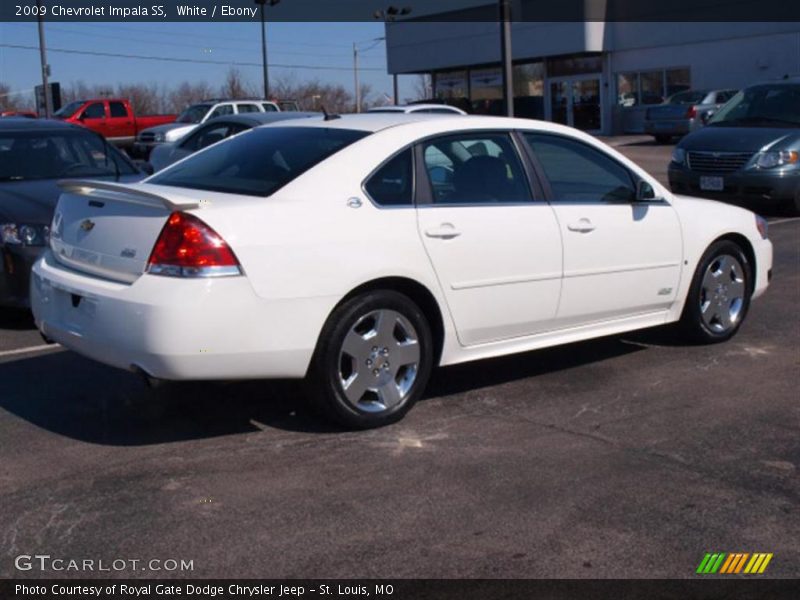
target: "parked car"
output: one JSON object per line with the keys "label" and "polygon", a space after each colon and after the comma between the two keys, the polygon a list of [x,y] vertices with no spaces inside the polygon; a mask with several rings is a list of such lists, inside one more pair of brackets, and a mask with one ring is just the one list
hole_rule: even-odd
{"label": "parked car", "polygon": [[368,114],[281,122],[243,132],[134,185],[78,181],[65,184],[53,224],[50,250],[34,265],[33,312],[42,334],[102,363],[168,380],[203,379],[305,378],[316,407],[347,427],[377,427],[400,419],[421,396],[434,364],[448,365],[677,322],[690,339],[707,343],[725,341],[737,332],[752,300],[767,289],[773,259],[765,221],[743,208],[671,194],[643,169],[586,133],[551,123],[494,117],[451,118],[438,115]]}
{"label": "parked car", "polygon": [[386,106],[372,108],[368,109],[367,113],[396,113],[413,114],[417,113],[430,114],[453,114],[466,115],[466,112],[456,107],[443,104],[410,104],[406,105]]}
{"label": "parked car", "polygon": [[238,114],[245,114],[271,112],[280,112],[280,107],[275,103],[270,101],[253,99],[239,100],[211,100],[192,105],[183,111],[172,123],[146,129],[139,134],[133,148],[133,155],[140,158],[147,159],[154,148],[161,144],[175,142],[184,137],[199,125],[204,123],[213,118]]}
{"label": "parked car", "polygon": [[322,117],[321,113],[303,112],[270,112],[266,113],[249,113],[211,119],[175,143],[166,143],[156,146],[151,153],[149,161],[153,172],[158,171],[194,153],[229,137],[258,126],[280,121],[301,118]]}
{"label": "parked car", "polygon": [[112,143],[118,146],[127,148],[131,147],[138,133],[144,129],[174,121],[177,116],[173,114],[157,115],[136,115],[129,101],[123,98],[99,98],[87,100],[80,100],[67,104],[54,114],[54,118],[85,127],[102,135]]}
{"label": "parked car", "polygon": [[1,119],[0,124],[0,252],[2,259],[0,266],[0,307],[27,307],[29,303],[29,277],[30,267],[46,248],[49,237],[49,228],[59,195],[58,180],[69,177],[89,177],[115,181],[134,181],[143,178],[130,161],[97,134],[82,128],[56,121],[20,119]]}
{"label": "parked car", "polygon": [[705,123],[708,117],[712,114],[736,94],[736,90],[704,90],[700,91],[683,91],[669,97],[663,104],[647,109],[644,129],[647,134],[654,136],[659,143],[666,143],[674,137],[683,136],[702,127]]}
{"label": "parked car", "polygon": [[708,126],[684,138],[674,149],[668,172],[670,187],[675,192],[701,195],[714,198],[743,201],[762,207],[780,205],[795,213],[800,213],[800,79],[754,85],[740,92],[711,118]]}
{"label": "parked car", "polygon": [[35,112],[29,111],[4,111],[0,113],[0,117],[4,118],[9,117],[15,117],[36,119],[38,116]]}

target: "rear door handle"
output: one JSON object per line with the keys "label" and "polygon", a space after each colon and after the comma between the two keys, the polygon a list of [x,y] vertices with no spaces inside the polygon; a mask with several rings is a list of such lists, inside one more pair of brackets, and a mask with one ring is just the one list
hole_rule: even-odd
{"label": "rear door handle", "polygon": [[581,218],[575,223],[571,223],[566,226],[570,231],[584,233],[588,233],[594,230],[596,228],[589,219],[585,218]]}
{"label": "rear door handle", "polygon": [[455,238],[461,235],[461,232],[456,229],[452,223],[442,223],[439,227],[425,230],[425,236],[432,238],[437,238],[446,240]]}

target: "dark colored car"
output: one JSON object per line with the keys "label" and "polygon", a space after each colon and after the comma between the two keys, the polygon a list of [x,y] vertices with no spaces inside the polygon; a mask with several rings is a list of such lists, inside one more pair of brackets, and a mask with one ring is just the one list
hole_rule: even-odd
{"label": "dark colored car", "polygon": [[800,212],[800,79],[789,79],[778,82],[758,84],[742,90],[713,116],[706,127],[688,135],[676,146],[668,169],[669,183],[673,192],[719,199],[737,200],[762,206],[766,204],[779,205],[795,213]]}
{"label": "dark colored car", "polygon": [[654,136],[657,142],[664,143],[675,137],[683,136],[704,126],[708,118],[736,94],[737,90],[701,90],[697,91],[684,91],[671,95],[663,104],[647,109],[644,127],[645,133]]}
{"label": "dark colored car", "polygon": [[0,258],[0,306],[27,308],[29,304],[28,288],[30,268],[49,242],[49,228],[60,193],[57,181],[66,178],[99,178],[115,181],[135,181],[144,177],[133,164],[99,135],[81,127],[56,121],[20,119],[1,119],[0,124]]}
{"label": "dark colored car", "polygon": [[322,114],[311,112],[288,112],[280,112],[246,113],[214,118],[201,125],[176,142],[160,144],[151,151],[149,161],[153,171],[158,171],[194,153],[222,140],[241,132],[258,126],[285,120],[315,117],[322,118]]}

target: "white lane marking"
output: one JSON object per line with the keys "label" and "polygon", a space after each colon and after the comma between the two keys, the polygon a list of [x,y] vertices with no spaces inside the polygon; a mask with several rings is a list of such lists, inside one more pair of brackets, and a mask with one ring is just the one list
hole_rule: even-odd
{"label": "white lane marking", "polygon": [[771,226],[784,223],[800,221],[800,217],[796,217],[792,218],[789,218],[781,219],[774,221],[768,221],[768,225]]}
{"label": "white lane marking", "polygon": [[0,351],[0,357],[16,355],[20,354],[33,353],[56,349],[63,349],[60,345],[56,344],[46,344],[44,345],[34,346],[4,351]]}

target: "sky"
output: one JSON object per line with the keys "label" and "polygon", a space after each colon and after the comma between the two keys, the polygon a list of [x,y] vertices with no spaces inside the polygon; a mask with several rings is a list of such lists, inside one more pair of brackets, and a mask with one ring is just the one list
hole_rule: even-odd
{"label": "sky", "polygon": [[[82,81],[88,84],[157,83],[169,86],[185,81],[205,81],[215,87],[222,83],[231,62],[251,63],[255,66],[237,66],[246,80],[259,86],[261,81],[261,40],[260,23],[60,23],[45,22],[45,34],[52,80],[65,84]],[[385,42],[376,40],[384,35],[384,25],[376,22],[325,23],[272,22],[267,25],[270,78],[293,77],[298,81],[313,79],[345,86],[349,91],[353,91],[353,43],[357,42],[360,49],[360,80],[371,85],[375,94],[392,94],[392,79],[386,72]],[[37,24],[0,22],[0,81],[8,85],[16,92],[33,94],[32,87],[41,83]],[[64,49],[221,62],[226,64],[179,62],[60,53],[56,49]],[[414,84],[413,77],[400,77],[401,99],[410,95]],[[3,44],[31,46],[36,50],[3,47]]]}

